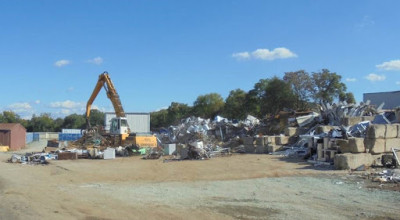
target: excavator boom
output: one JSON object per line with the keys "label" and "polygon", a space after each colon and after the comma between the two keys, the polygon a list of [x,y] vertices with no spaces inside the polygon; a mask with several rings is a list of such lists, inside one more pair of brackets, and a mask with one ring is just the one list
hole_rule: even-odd
{"label": "excavator boom", "polygon": [[119,96],[107,72],[103,72],[105,73],[100,74],[96,85],[87,103],[86,110],[86,118],[87,128],[90,128],[90,124],[89,119],[90,115],[91,107],[93,103],[101,89],[103,87],[105,88],[107,95],[107,96],[111,101],[115,111],[116,115],[116,117],[125,117],[125,113],[122,106]]}

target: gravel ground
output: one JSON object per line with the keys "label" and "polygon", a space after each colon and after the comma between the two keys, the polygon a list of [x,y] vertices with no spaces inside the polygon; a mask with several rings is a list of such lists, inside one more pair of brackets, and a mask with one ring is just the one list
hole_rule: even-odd
{"label": "gravel ground", "polygon": [[[12,153],[0,153],[0,219],[400,219],[400,192],[370,188],[368,180],[360,178],[362,172],[355,175],[345,171],[334,171],[329,169],[317,169],[303,162],[270,155],[238,155],[202,161],[186,161],[165,163],[161,160],[142,160],[138,157],[122,158],[110,160],[51,161],[49,165],[26,165],[5,163]],[[27,152],[44,147],[46,143],[36,143],[23,151]]]}

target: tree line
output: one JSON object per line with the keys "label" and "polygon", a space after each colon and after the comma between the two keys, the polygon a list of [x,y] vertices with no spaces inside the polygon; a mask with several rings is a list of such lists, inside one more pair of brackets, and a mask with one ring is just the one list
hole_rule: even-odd
{"label": "tree line", "polygon": [[183,118],[191,116],[196,116],[206,118],[213,118],[218,115],[231,119],[243,119],[249,114],[257,117],[262,118],[270,114],[277,114],[280,110],[289,109],[299,111],[309,110],[321,103],[331,103],[336,100],[345,101],[348,103],[355,103],[355,99],[353,93],[347,91],[346,85],[341,81],[342,77],[338,74],[327,69],[322,69],[321,71],[309,73],[303,70],[284,73],[283,78],[273,77],[259,80],[250,91],[245,91],[239,88],[231,91],[225,100],[218,93],[211,93],[198,96],[191,107],[186,104],[174,102],[166,109],[151,113],[151,128],[154,129],[168,126],[177,123]]}
{"label": "tree line", "polygon": [[[335,72],[332,72],[327,69],[320,70],[322,71],[309,73],[303,70],[292,72],[286,72],[282,78],[274,77],[262,79],[255,83],[253,88],[247,92],[239,88],[231,91],[225,101],[219,93],[211,93],[203,95],[199,95],[192,106],[182,103],[172,102],[168,108],[151,113],[151,129],[153,130],[175,124],[179,123],[181,119],[191,116],[195,116],[205,118],[213,118],[218,115],[231,119],[243,119],[249,114],[259,118],[263,118],[271,114],[276,114],[280,111],[286,109],[301,111],[310,110],[320,103],[331,103],[335,100],[344,101],[348,103],[355,103],[354,95],[347,91],[346,85],[341,81],[342,77]],[[52,118],[50,113],[43,113],[39,115],[33,115],[30,120],[23,119],[17,114],[11,111],[3,111],[0,115],[0,123],[20,123],[26,128],[28,132],[36,132],[47,131],[59,132],[62,128],[73,129],[85,129],[86,123],[85,114],[73,114],[69,115],[64,118]],[[91,125],[104,126],[104,113],[94,109],[91,112],[90,121]]]}
{"label": "tree line", "polygon": [[[27,132],[60,132],[62,128],[71,129],[85,129],[86,125],[86,114],[73,114],[69,115],[64,118],[52,118],[50,113],[43,113],[39,115],[33,115],[31,119],[22,119],[19,115],[14,112],[10,111],[3,111],[0,115],[0,123],[20,123],[26,128]],[[98,110],[94,109],[91,110],[90,121],[91,125],[100,126],[104,126],[104,113]]]}

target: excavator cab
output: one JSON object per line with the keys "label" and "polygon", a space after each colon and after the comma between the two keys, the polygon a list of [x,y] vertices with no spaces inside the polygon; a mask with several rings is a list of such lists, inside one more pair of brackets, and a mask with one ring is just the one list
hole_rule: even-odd
{"label": "excavator cab", "polygon": [[117,117],[111,119],[110,132],[111,134],[116,135],[128,134],[130,133],[128,123],[126,118],[124,117]]}

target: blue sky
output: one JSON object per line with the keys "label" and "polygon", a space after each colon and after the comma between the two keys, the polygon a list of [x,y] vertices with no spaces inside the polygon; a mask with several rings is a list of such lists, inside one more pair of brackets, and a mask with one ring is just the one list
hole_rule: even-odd
{"label": "blue sky", "polygon": [[[354,93],[357,101],[362,101],[362,94],[367,92],[391,91],[400,89],[400,1],[268,1],[244,0],[196,1],[192,0],[170,1],[69,1],[65,0],[47,1],[10,1],[0,0],[0,51],[1,81],[0,110],[13,110],[25,118],[48,111],[55,117],[76,113],[83,114],[85,105],[95,85],[98,75],[105,71],[109,72],[127,112],[148,112],[169,106],[172,101],[193,104],[198,95],[217,92],[225,98],[231,90],[239,88],[249,91],[259,79],[276,76],[282,77],[285,72],[303,69],[311,73],[326,68],[341,75],[349,90]],[[95,107],[107,112],[113,109],[103,90],[94,102]]]}

